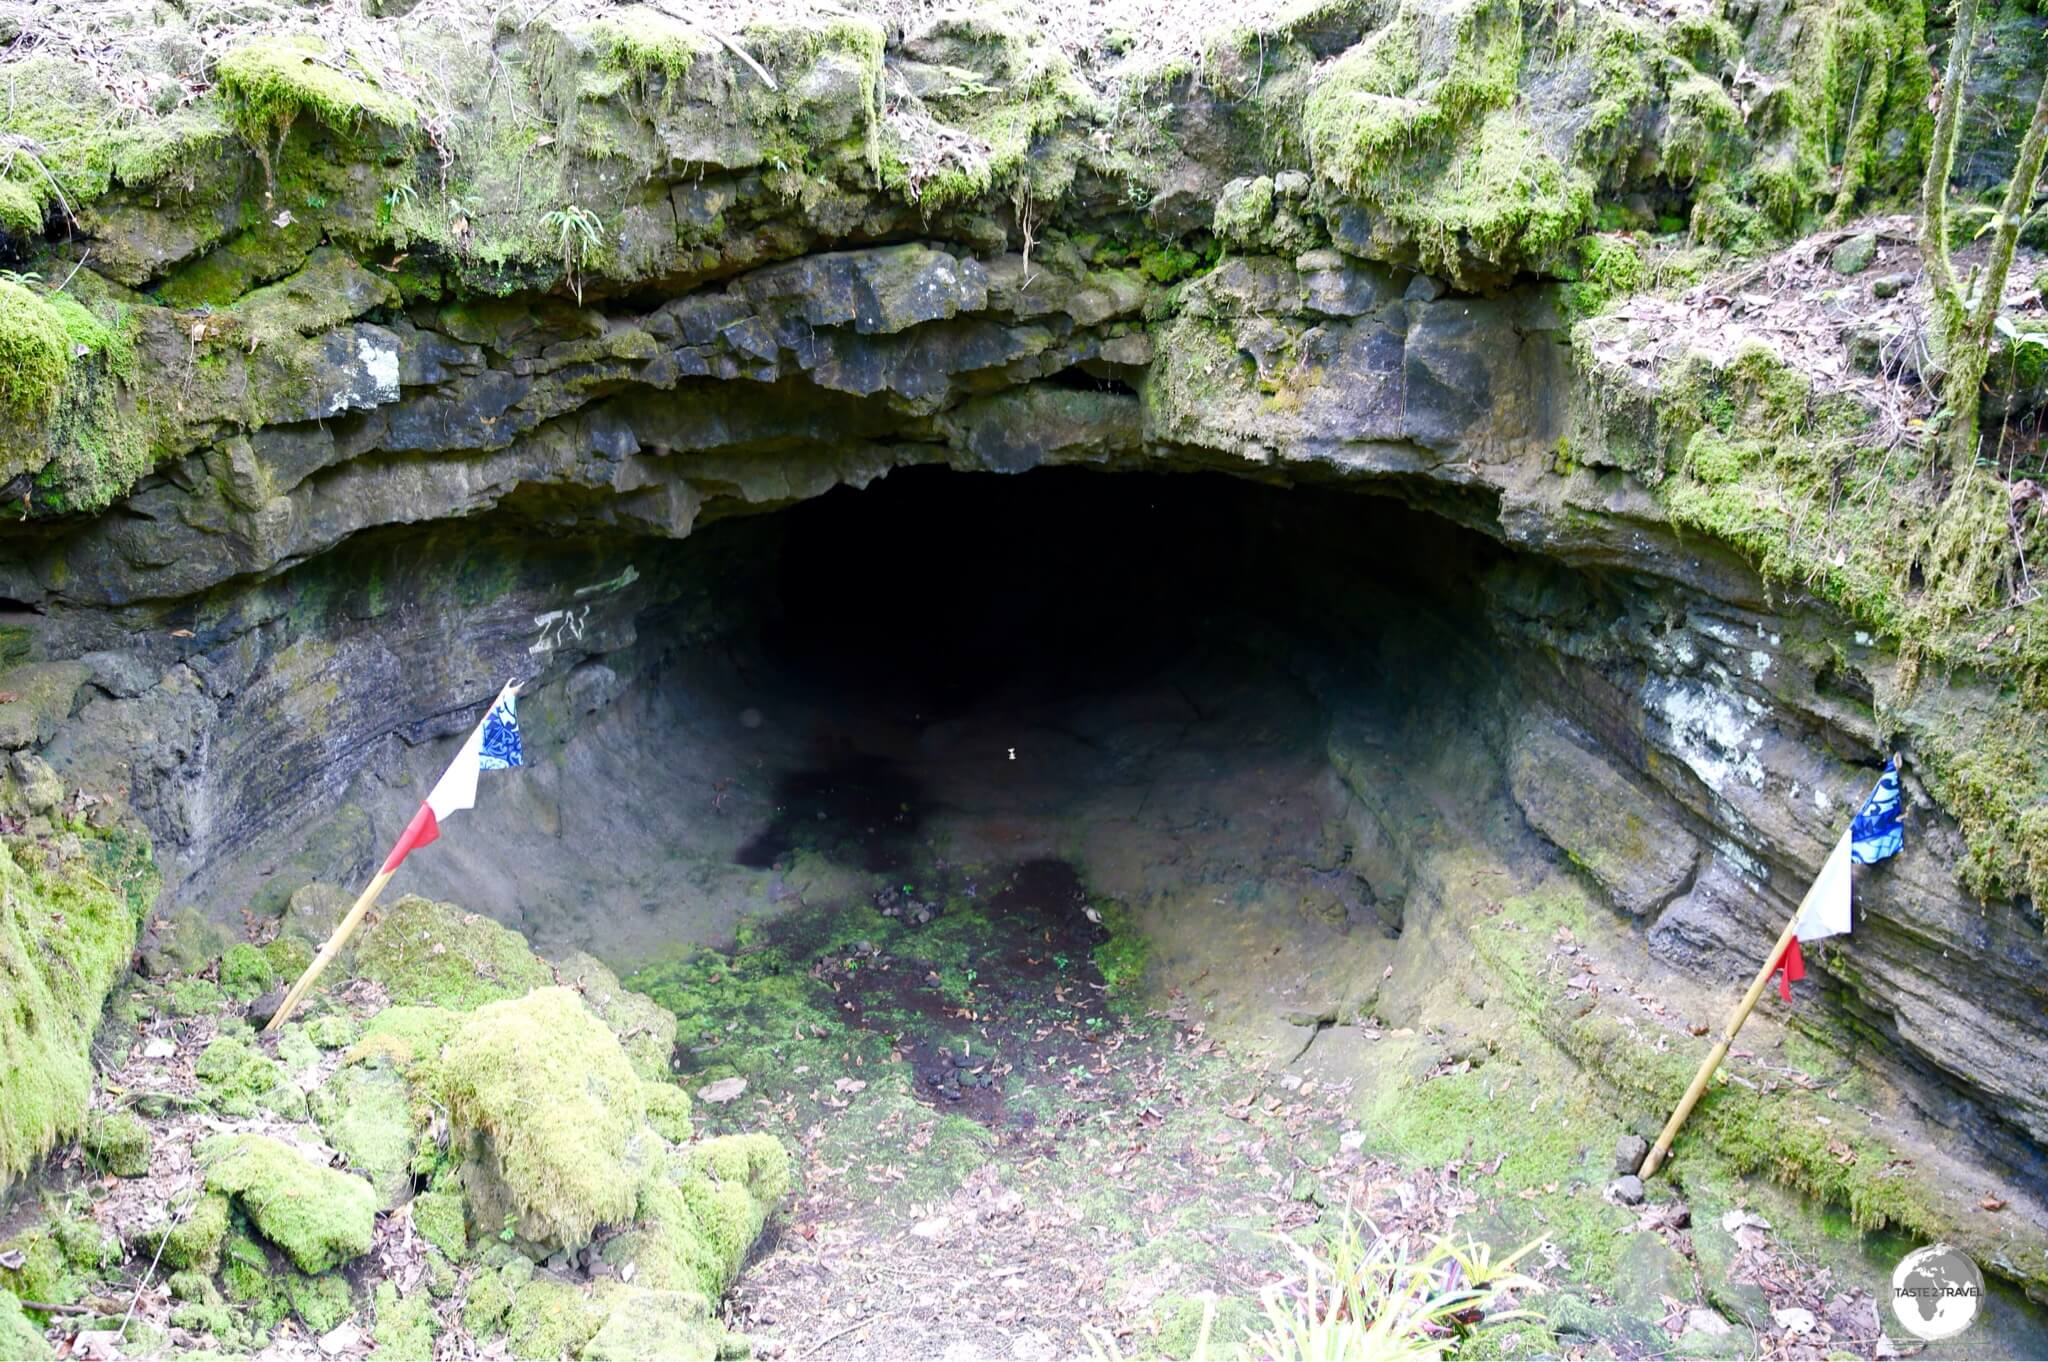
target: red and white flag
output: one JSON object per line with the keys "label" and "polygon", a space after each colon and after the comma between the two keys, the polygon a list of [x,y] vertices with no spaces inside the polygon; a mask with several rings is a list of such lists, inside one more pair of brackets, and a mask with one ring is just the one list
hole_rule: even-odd
{"label": "red and white flag", "polygon": [[1851,932],[1852,921],[1851,864],[1873,864],[1898,853],[1903,847],[1901,797],[1896,758],[1888,761],[1878,783],[1833,848],[1801,904],[1790,941],[1777,963],[1780,998],[1791,1001],[1791,984],[1806,977],[1800,944]]}
{"label": "red and white flag", "polygon": [[379,873],[392,874],[410,852],[438,839],[441,822],[454,812],[475,807],[479,773],[484,770],[506,769],[523,765],[523,747],[516,715],[517,682],[509,682],[489,707],[401,835]]}

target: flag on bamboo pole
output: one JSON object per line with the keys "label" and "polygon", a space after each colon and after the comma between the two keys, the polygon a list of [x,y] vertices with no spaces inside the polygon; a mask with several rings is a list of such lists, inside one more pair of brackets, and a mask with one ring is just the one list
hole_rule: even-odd
{"label": "flag on bamboo pole", "polygon": [[484,715],[405,829],[382,867],[382,874],[393,873],[410,852],[438,839],[441,824],[452,812],[474,808],[480,771],[506,769],[523,766],[523,749],[516,713],[516,685],[507,685]]}
{"label": "flag on bamboo pole", "polygon": [[1852,915],[1851,864],[1873,864],[1897,854],[1903,847],[1900,786],[1896,758],[1888,760],[1879,781],[1830,853],[1820,873],[1801,904],[1792,937],[1778,963],[1779,992],[1785,1001],[1791,1001],[1791,984],[1806,977],[1800,944],[1850,932]]}

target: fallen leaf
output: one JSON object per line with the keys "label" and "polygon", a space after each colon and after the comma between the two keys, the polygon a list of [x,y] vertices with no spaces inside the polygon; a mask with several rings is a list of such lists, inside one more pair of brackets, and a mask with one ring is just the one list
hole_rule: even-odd
{"label": "fallen leaf", "polygon": [[834,1085],[836,1091],[843,1094],[854,1094],[863,1091],[868,1084],[864,1081],[841,1077],[835,1080]]}
{"label": "fallen leaf", "polygon": [[739,1097],[748,1088],[747,1079],[739,1076],[733,1076],[713,1082],[698,1090],[697,1097],[702,1101],[715,1104],[727,1103]]}
{"label": "fallen leaf", "polygon": [[360,1329],[352,1323],[345,1322],[317,1338],[317,1344],[321,1352],[332,1356],[352,1350],[361,1340],[362,1336]]}
{"label": "fallen leaf", "polygon": [[2005,1200],[1995,1197],[1987,1196],[1980,1200],[1979,1204],[1982,1209],[1989,1212],[2001,1211],[2007,1204]]}
{"label": "fallen leaf", "polygon": [[171,631],[170,637],[177,638],[191,638],[195,636],[192,630],[183,628]]}
{"label": "fallen leaf", "polygon": [[1779,1327],[1797,1335],[1803,1335],[1810,1332],[1815,1328],[1817,1321],[1812,1311],[1799,1307],[1785,1307],[1772,1310],[1772,1319]]}

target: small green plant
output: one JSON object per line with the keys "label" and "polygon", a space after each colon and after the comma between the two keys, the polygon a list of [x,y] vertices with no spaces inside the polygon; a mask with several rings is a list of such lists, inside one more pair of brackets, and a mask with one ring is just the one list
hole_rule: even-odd
{"label": "small green plant", "polygon": [[555,237],[560,251],[565,277],[580,304],[583,297],[581,273],[584,265],[603,248],[604,230],[600,219],[593,213],[573,203],[544,215],[543,228]]}
{"label": "small green plant", "polygon": [[1457,1247],[1442,1239],[1417,1257],[1402,1239],[1373,1232],[1370,1241],[1348,1214],[1326,1241],[1312,1249],[1288,1235],[1277,1236],[1301,1264],[1301,1276],[1264,1289],[1261,1302],[1267,1326],[1250,1340],[1251,1355],[1283,1362],[1407,1362],[1441,1358],[1446,1344],[1484,1320],[1496,1323],[1526,1315],[1523,1311],[1492,1312],[1506,1294],[1538,1285],[1513,1269],[1537,1245],[1533,1243],[1495,1264],[1488,1246]]}
{"label": "small green plant", "polygon": [[502,1242],[509,1244],[515,1240],[516,1236],[517,1217],[515,1213],[508,1212],[505,1216],[498,1236]]}

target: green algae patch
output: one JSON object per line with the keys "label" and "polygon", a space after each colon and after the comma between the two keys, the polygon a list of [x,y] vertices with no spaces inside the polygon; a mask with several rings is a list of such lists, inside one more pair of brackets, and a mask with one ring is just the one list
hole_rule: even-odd
{"label": "green algae patch", "polygon": [[378,1199],[367,1181],[316,1163],[292,1147],[268,1136],[244,1134],[213,1138],[199,1148],[209,1190],[229,1196],[264,1237],[288,1255],[302,1271],[315,1275],[369,1251]]}
{"label": "green algae patch", "polygon": [[465,1151],[462,1177],[480,1224],[505,1219],[530,1241],[572,1249],[588,1242],[596,1226],[632,1215],[638,1178],[647,1157],[641,1084],[612,1033],[567,988],[549,987],[517,1000],[489,1004],[471,1015],[449,1043],[440,1060],[440,1085],[457,1145]]}
{"label": "green algae patch", "polygon": [[467,912],[457,906],[408,895],[384,912],[359,935],[354,973],[383,985],[394,1004],[428,1004],[463,1012],[507,998],[516,998],[554,983],[554,973],[534,954],[523,937],[483,915]]}
{"label": "green algae patch", "polygon": [[93,1084],[89,1044],[109,992],[128,967],[141,916],[154,901],[159,883],[144,840],[123,832],[89,839],[81,855],[63,860],[30,842],[14,842],[0,858],[0,1185],[23,1173],[58,1141],[75,1136],[85,1125]]}
{"label": "green algae patch", "polygon": [[216,70],[217,89],[235,126],[251,140],[280,138],[301,114],[309,115],[336,131],[351,132],[372,121],[396,129],[409,129],[417,120],[417,110],[409,99],[382,89],[327,57],[324,44],[310,35],[265,37],[234,48],[219,59]]}

